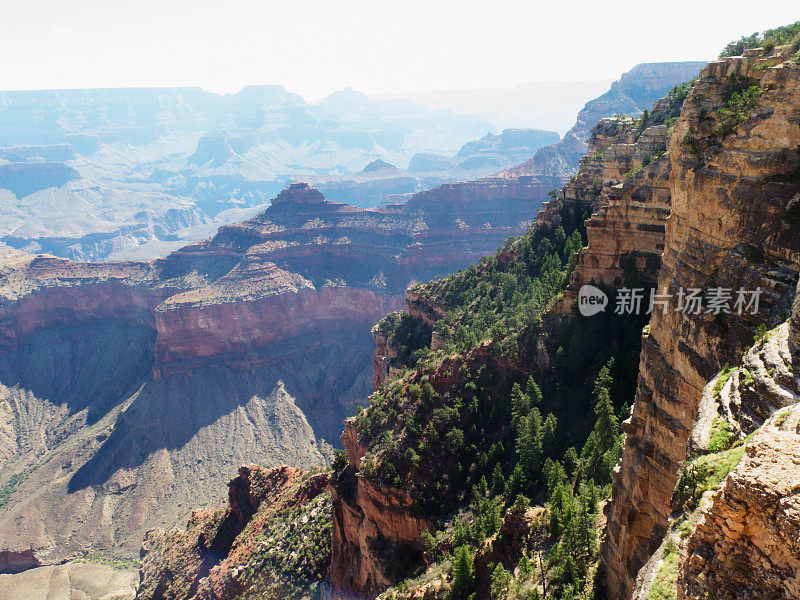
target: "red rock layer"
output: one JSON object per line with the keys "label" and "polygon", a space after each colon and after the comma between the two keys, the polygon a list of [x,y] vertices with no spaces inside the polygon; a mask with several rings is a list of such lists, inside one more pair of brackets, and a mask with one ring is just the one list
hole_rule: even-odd
{"label": "red rock layer", "polygon": [[77,263],[50,257],[7,260],[0,276],[2,349],[13,349],[20,337],[47,328],[116,319],[156,330],[154,375],[159,376],[193,368],[213,356],[227,357],[234,364],[253,364],[255,349],[302,335],[344,327],[368,327],[388,311],[402,306],[402,291],[409,282],[458,269],[499,246],[508,236],[521,233],[551,187],[561,184],[559,179],[525,177],[450,184],[413,197],[407,204],[368,210],[325,201],[321,193],[305,184],[294,184],[282,192],[267,211],[243,223],[222,227],[214,238],[186,247],[155,263]]}
{"label": "red rock layer", "polygon": [[349,464],[332,484],[333,519],[331,564],[328,579],[335,588],[354,591],[373,597],[380,593],[406,575],[409,568],[417,564],[422,554],[420,538],[423,532],[433,530],[433,523],[416,515],[413,499],[403,490],[385,487],[366,480],[358,471],[365,450],[358,445],[358,439],[353,420],[348,420],[341,438]]}

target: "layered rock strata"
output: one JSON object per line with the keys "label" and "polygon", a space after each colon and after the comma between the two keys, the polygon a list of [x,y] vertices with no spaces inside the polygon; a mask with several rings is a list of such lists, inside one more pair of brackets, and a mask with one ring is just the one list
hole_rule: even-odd
{"label": "layered rock strata", "polygon": [[590,140],[590,153],[582,159],[580,172],[562,191],[562,200],[589,202],[597,207],[586,224],[588,244],[575,258],[576,267],[564,296],[563,310],[568,313],[581,286],[588,283],[617,287],[623,286],[625,272],[635,272],[642,285],[654,285],[664,247],[665,223],[670,211],[669,173],[670,163],[666,154],[667,126],[663,124],[645,127],[636,119],[605,119],[594,128]]}
{"label": "layered rock strata", "polygon": [[[758,311],[747,310],[742,314],[721,314],[655,310],[644,339],[637,396],[632,415],[623,425],[626,437],[621,463],[614,479],[612,500],[607,506],[608,525],[601,552],[613,596],[627,598],[638,571],[659,544],[666,530],[670,503],[705,382],[727,362],[735,365],[759,324],[776,324],[788,315],[800,260],[800,224],[794,215],[800,192],[798,172],[800,69],[779,53],[769,57],[760,49],[709,64],[690,93],[669,142],[671,214],[667,221],[665,250],[656,288],[677,300],[681,288],[762,289]],[[758,86],[751,105],[737,113],[730,103],[734,93],[746,91],[751,86]]]}
{"label": "layered rock strata", "polygon": [[[743,455],[737,466],[703,504],[699,520],[685,543],[685,559],[681,565],[677,591],[679,598],[697,600],[712,596],[724,600],[744,597],[763,598],[800,598],[800,455],[800,382],[794,373],[799,361],[790,346],[790,339],[796,332],[785,323],[768,334],[745,355],[741,367],[726,375],[717,386],[720,417],[738,435],[753,434],[746,442]],[[695,446],[703,446],[695,434],[700,428],[696,426],[692,440]]]}
{"label": "layered rock strata", "polygon": [[9,506],[0,513],[0,548],[16,552],[33,548],[43,562],[56,561],[87,546],[128,557],[137,550],[144,531],[155,526],[170,526],[185,519],[189,509],[213,503],[222,472],[244,462],[309,466],[324,464],[329,449],[321,440],[335,439],[355,402],[372,390],[370,326],[391,310],[400,308],[406,284],[456,270],[499,246],[508,236],[521,233],[555,181],[530,177],[517,181],[470,182],[437,189],[403,204],[368,210],[331,202],[304,183],[284,189],[269,209],[244,223],[222,227],[214,238],[187,246],[155,262],[79,263],[47,256],[2,252],[0,285],[0,485],[12,485]]}

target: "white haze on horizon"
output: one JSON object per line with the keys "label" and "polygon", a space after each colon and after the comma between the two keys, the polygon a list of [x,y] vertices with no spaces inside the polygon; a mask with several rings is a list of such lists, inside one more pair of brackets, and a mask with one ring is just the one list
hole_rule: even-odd
{"label": "white haze on horizon", "polygon": [[[491,87],[507,90],[525,82],[603,82],[603,86],[640,62],[712,60],[728,40],[799,19],[795,1],[775,0],[758,11],[750,1],[675,2],[650,5],[639,0],[548,3],[512,0],[451,2],[411,0],[403,3],[355,0],[349,2],[262,0],[82,0],[26,0],[0,0],[0,88],[5,90],[107,87],[200,86],[210,91],[231,93],[249,84],[277,84],[312,102],[346,86],[376,96],[426,97],[436,105],[438,90],[469,90],[473,100]],[[597,95],[590,84],[581,103]]]}

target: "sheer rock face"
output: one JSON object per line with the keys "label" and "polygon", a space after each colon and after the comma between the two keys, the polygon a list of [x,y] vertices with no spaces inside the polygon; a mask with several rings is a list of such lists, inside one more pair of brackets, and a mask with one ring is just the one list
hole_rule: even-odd
{"label": "sheer rock face", "polygon": [[410,574],[410,570],[419,564],[422,554],[421,536],[424,531],[433,531],[433,523],[415,514],[413,499],[404,491],[379,485],[367,480],[358,472],[365,450],[358,445],[358,437],[353,419],[348,419],[341,438],[349,463],[332,486],[333,520],[331,565],[329,571],[329,581],[334,588],[352,591],[373,597]]}
{"label": "sheer rock face", "polygon": [[[697,314],[657,310],[652,316],[649,333],[644,339],[637,396],[632,416],[622,425],[627,437],[607,511],[608,521],[602,553],[612,593],[621,599],[628,596],[637,572],[660,542],[667,525],[670,502],[705,383],[727,362],[735,365],[760,323],[776,324],[788,315],[800,260],[800,224],[791,215],[800,190],[797,180],[798,158],[795,151],[800,144],[800,69],[777,58],[763,59],[759,50],[708,65],[686,102],[669,143],[671,212],[667,221],[665,249],[657,287],[675,296],[681,287],[763,288],[758,314],[729,315]],[[765,91],[730,136],[715,133],[726,92],[737,77],[748,77]]]}
{"label": "sheer rock face", "polygon": [[[640,129],[637,119],[603,119],[592,131],[589,154],[582,159],[579,174],[563,189],[563,200],[589,202],[598,207],[586,222],[588,246],[576,256],[574,270],[560,310],[569,313],[581,286],[592,282],[596,285],[622,287],[625,268],[635,269],[643,285],[654,285],[661,262],[660,256],[664,248],[665,224],[670,208],[669,172],[671,163],[666,155],[667,127],[662,124]],[[652,114],[660,113],[657,104]]]}
{"label": "sheer rock face", "polygon": [[746,444],[744,456],[718,489],[702,505],[700,519],[686,542],[686,557],[681,565],[677,592],[680,599],[701,600],[710,596],[724,600],[747,597],[769,599],[800,598],[800,427],[800,381],[794,373],[800,361],[790,348],[789,323],[784,323],[745,355],[742,366],[731,373],[719,394],[720,413],[742,434],[755,433]]}

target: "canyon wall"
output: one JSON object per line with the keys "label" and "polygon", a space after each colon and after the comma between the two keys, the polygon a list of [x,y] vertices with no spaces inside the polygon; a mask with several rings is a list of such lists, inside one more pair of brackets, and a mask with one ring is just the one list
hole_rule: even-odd
{"label": "canyon wall", "polygon": [[371,326],[389,311],[401,308],[406,285],[457,269],[496,249],[507,237],[522,232],[550,189],[561,181],[528,177],[518,181],[470,182],[436,189],[407,203],[374,210],[330,202],[304,183],[285,189],[266,211],[243,223],[222,227],[213,238],[187,246],[156,262],[78,263],[49,256],[3,251],[0,282],[0,482],[10,490],[8,506],[0,507],[0,548],[14,553],[34,549],[37,559],[47,564],[88,548],[122,557],[134,556],[146,529],[169,527],[187,518],[189,509],[212,505],[222,482],[220,474],[247,463],[317,466],[328,461],[331,450],[324,440],[337,440],[343,420],[372,389]]}
{"label": "canyon wall", "polygon": [[[611,592],[616,597],[628,597],[638,571],[661,541],[666,529],[671,499],[705,382],[726,363],[736,364],[759,324],[776,324],[788,316],[800,259],[800,224],[795,215],[800,192],[798,148],[800,144],[800,69],[779,52],[772,56],[762,50],[748,50],[743,57],[733,57],[709,64],[688,96],[669,142],[671,214],[667,220],[665,249],[656,287],[677,299],[680,288],[763,289],[756,314],[710,314],[656,309],[644,338],[637,397],[631,417],[622,425],[627,437],[607,511],[607,528],[601,551]],[[732,104],[733,94],[743,92],[756,85],[755,99],[743,109]]]}
{"label": "canyon wall", "polygon": [[[668,96],[656,104],[646,120],[625,118],[603,119],[593,128],[589,142],[589,154],[582,158],[580,171],[562,190],[561,201],[590,203],[595,209],[590,219],[586,221],[587,247],[575,256],[575,267],[560,310],[568,315],[582,285],[591,283],[619,288],[623,286],[626,272],[635,273],[639,286],[654,286],[661,263],[661,254],[664,248],[665,223],[670,211],[670,193],[669,184],[670,162],[666,154],[668,128],[664,121],[680,108],[680,98]],[[551,219],[544,210],[538,221],[545,222]]]}
{"label": "canyon wall", "polygon": [[588,102],[578,114],[575,124],[558,143],[541,148],[530,160],[504,172],[515,176],[527,174],[570,176],[583,167],[581,160],[593,144],[590,140],[595,125],[602,120],[619,116],[636,117],[646,110],[650,110],[654,103],[667,94],[671,88],[695,77],[706,63],[687,61],[678,63],[643,63],[623,74],[606,93]]}
{"label": "canyon wall", "polygon": [[[700,517],[685,541],[685,557],[680,565],[677,592],[680,599],[700,600],[711,595],[722,600],[745,597],[758,598],[800,598],[800,543],[800,487],[797,479],[800,462],[800,383],[795,375],[798,359],[791,340],[798,333],[788,322],[763,336],[745,355],[739,368],[725,375],[717,397],[719,418],[729,423],[729,428],[741,435],[750,434],[739,451],[738,464],[717,489],[706,494],[699,509]],[[693,446],[700,438],[697,426],[692,435]],[[710,400],[704,393],[703,404]]]}

